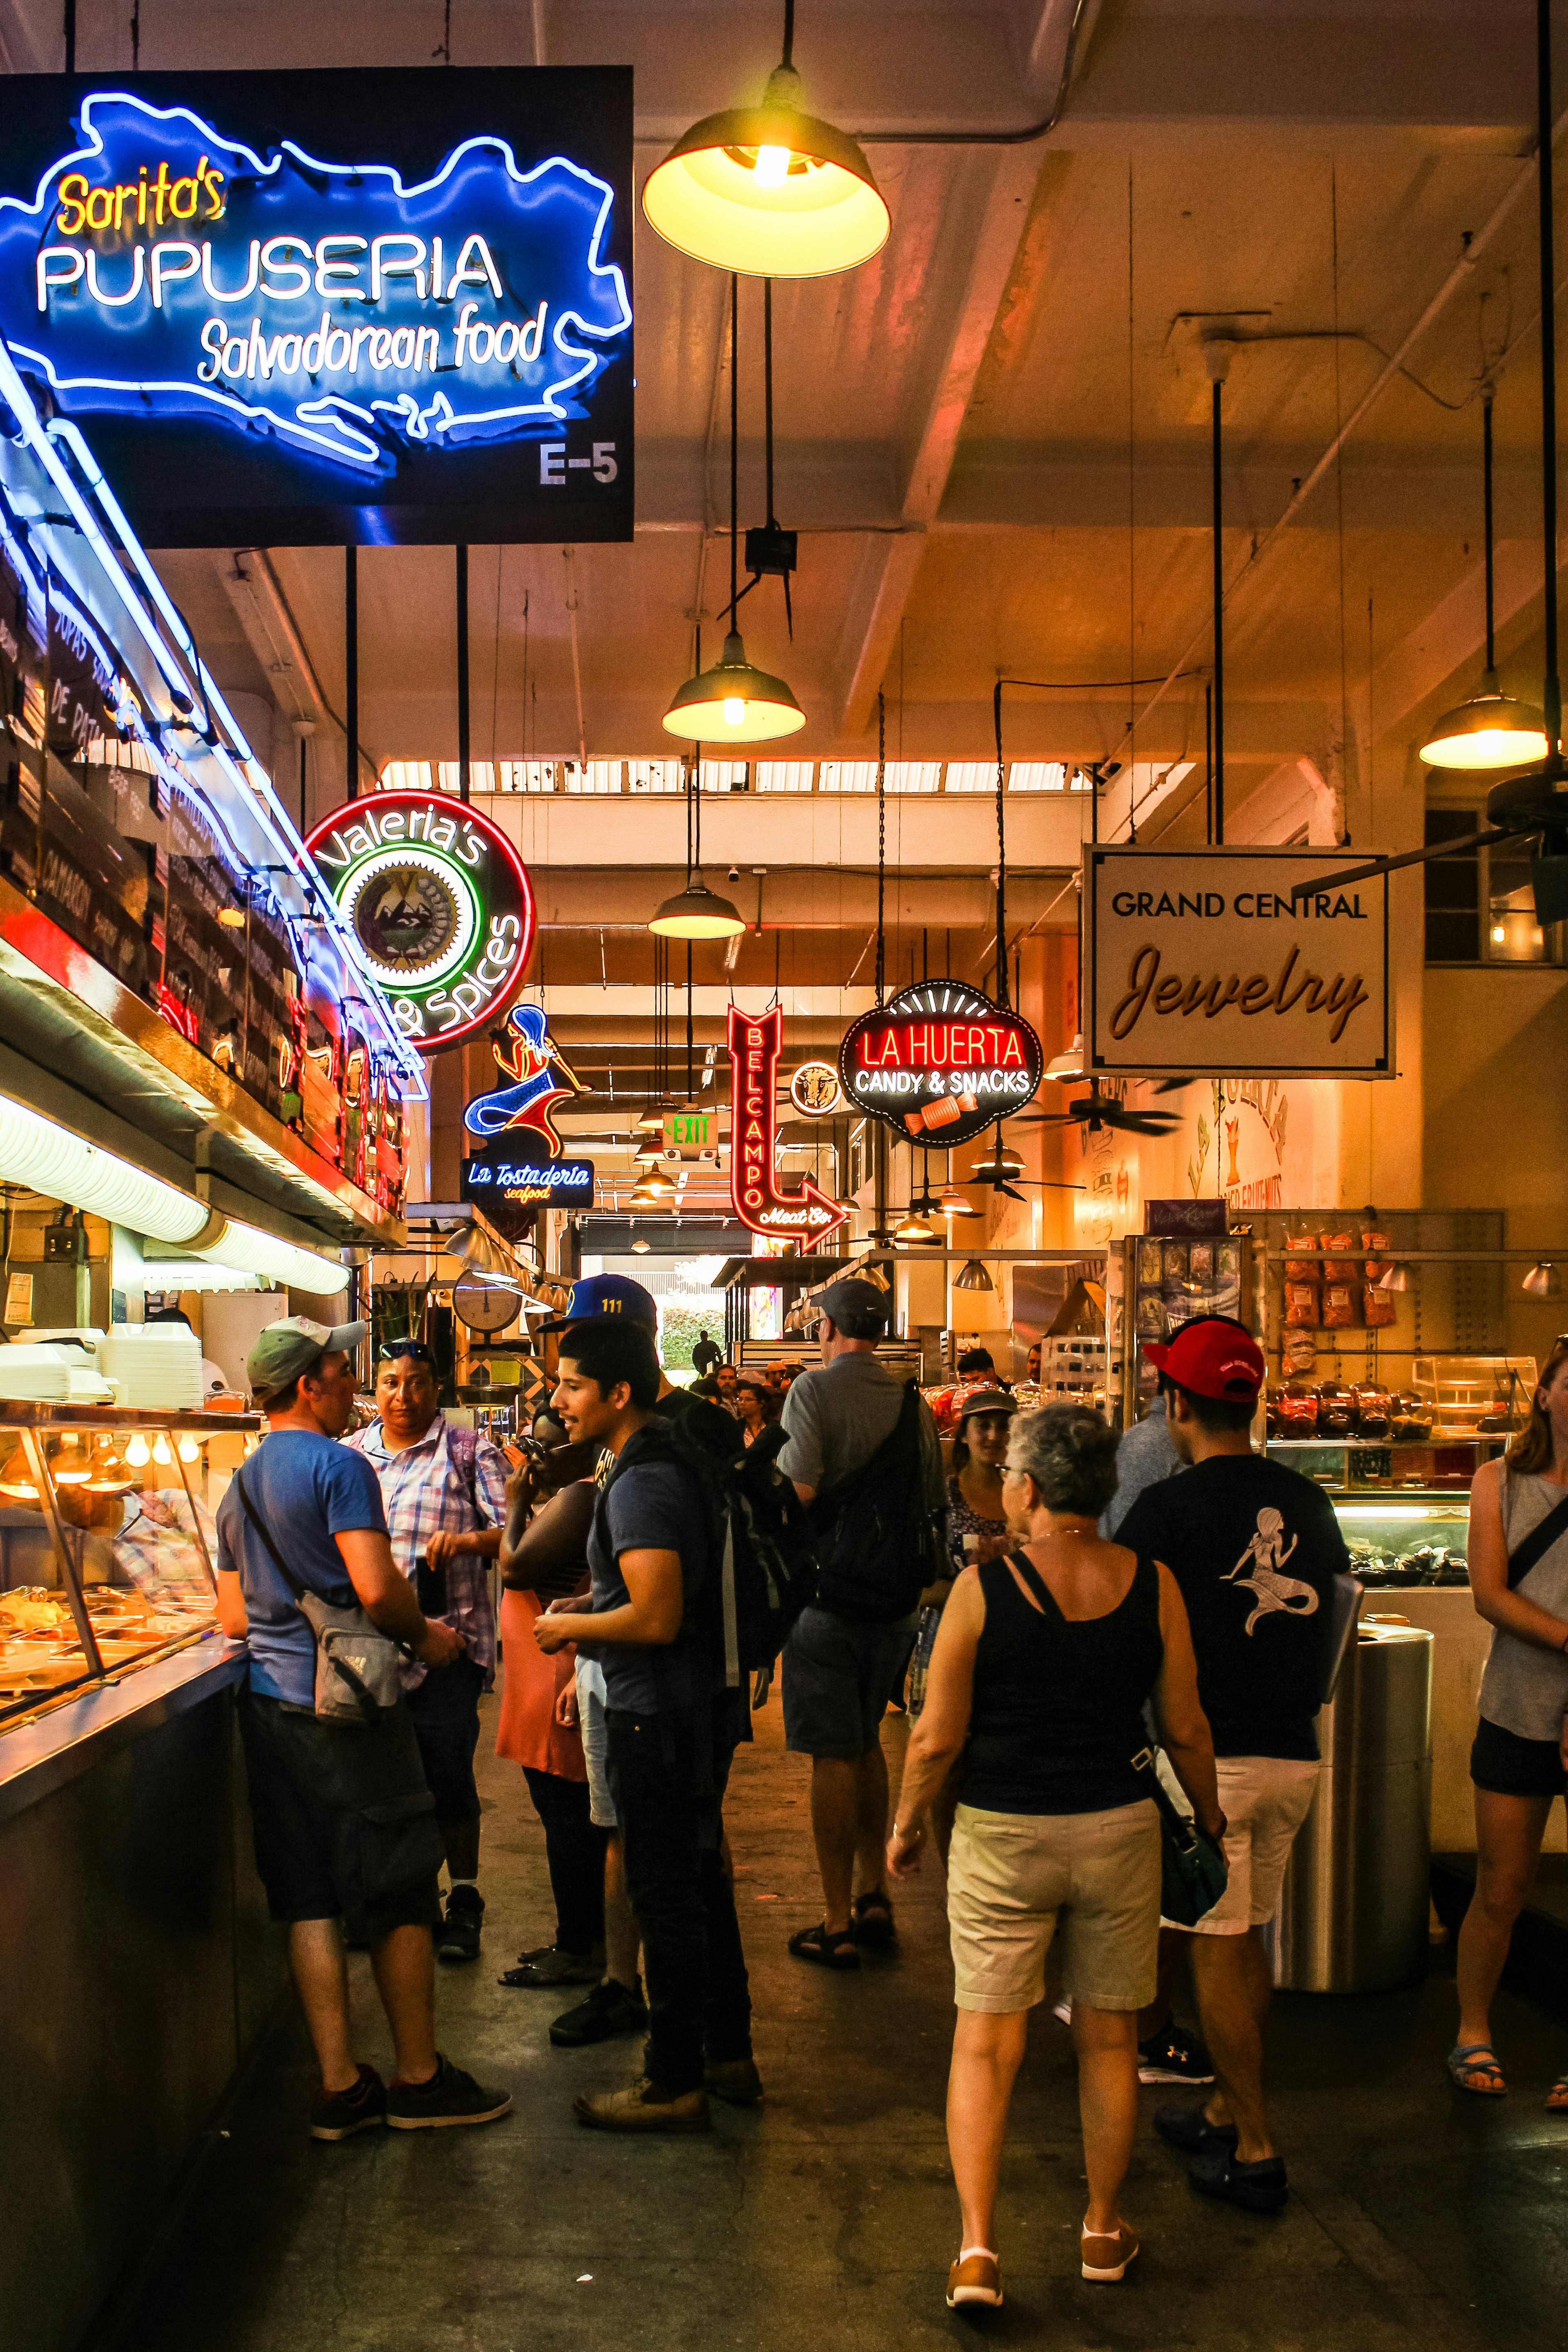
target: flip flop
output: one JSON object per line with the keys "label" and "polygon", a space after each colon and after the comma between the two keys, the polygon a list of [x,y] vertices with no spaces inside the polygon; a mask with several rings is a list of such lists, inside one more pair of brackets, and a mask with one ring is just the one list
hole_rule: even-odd
{"label": "flip flop", "polygon": [[860,1965],[859,1955],[851,1929],[830,1933],[823,1923],[798,1932],[788,1939],[788,1948],[792,1955],[835,1970],[857,1969]]}
{"label": "flip flop", "polygon": [[[1506,2095],[1506,2084],[1494,2050],[1488,2042],[1454,2046],[1447,2057],[1447,2066],[1455,2085],[1474,2096],[1499,2097]],[[1482,2083],[1475,2078],[1488,2074],[1497,2077],[1496,2085]]]}

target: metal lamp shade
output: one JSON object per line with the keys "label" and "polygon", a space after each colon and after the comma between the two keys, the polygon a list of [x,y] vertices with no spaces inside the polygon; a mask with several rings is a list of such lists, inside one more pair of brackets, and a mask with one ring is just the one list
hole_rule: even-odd
{"label": "metal lamp shade", "polygon": [[648,924],[649,930],[663,936],[696,940],[731,937],[743,932],[748,927],[731,901],[708,889],[704,884],[696,881],[661,904]]}
{"label": "metal lamp shade", "polygon": [[879,251],[889,234],[890,215],[862,149],[835,126],[798,111],[799,77],[786,67],[771,75],[763,102],[755,108],[725,110],[696,122],[674,146],[644,184],[643,208],[653,228],[677,249],[723,270],[771,278],[814,278],[854,268]]}
{"label": "metal lamp shade", "polygon": [[1521,1287],[1525,1296],[1542,1300],[1558,1298],[1562,1294],[1563,1285],[1561,1272],[1552,1262],[1542,1261],[1531,1267],[1523,1278]]}
{"label": "metal lamp shade", "polygon": [[984,1263],[978,1259],[970,1259],[964,1265],[960,1273],[954,1279],[952,1286],[955,1291],[992,1291],[994,1286]]}
{"label": "metal lamp shade", "polygon": [[1481,772],[1500,772],[1544,761],[1551,747],[1542,711],[1517,698],[1496,692],[1483,692],[1447,712],[1438,720],[1418,755],[1426,763],[1444,769]]}
{"label": "metal lamp shade", "polygon": [[[805,726],[805,716],[786,682],[749,664],[739,631],[728,633],[720,662],[688,680],[676,694],[661,722],[670,734],[704,742],[740,744],[768,740],[797,732]],[[738,918],[734,929],[744,929]]]}

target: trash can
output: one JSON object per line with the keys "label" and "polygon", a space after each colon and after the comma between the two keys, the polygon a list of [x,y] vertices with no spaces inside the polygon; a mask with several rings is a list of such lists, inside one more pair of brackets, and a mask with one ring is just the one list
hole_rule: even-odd
{"label": "trash can", "polygon": [[1317,1719],[1322,1765],[1314,1801],[1294,1845],[1271,1935],[1274,1982],[1281,1988],[1306,1991],[1352,1993],[1394,1990],[1420,1979],[1426,1967],[1429,1922],[1432,1633],[1413,1626],[1363,1623],[1346,1659],[1335,1696]]}

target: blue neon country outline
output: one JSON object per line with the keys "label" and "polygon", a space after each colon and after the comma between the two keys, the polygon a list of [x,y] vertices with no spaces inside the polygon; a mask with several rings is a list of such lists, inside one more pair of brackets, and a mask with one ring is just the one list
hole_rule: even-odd
{"label": "blue neon country outline", "polygon": [[[542,399],[459,418],[443,394],[422,415],[434,415],[438,403],[447,412],[435,429],[456,443],[466,427],[542,416],[569,421],[556,400],[591,374],[597,358],[562,340],[563,330],[573,325],[586,337],[605,340],[625,332],[634,321],[622,271],[599,257],[615,192],[609,184],[568,158],[552,155],[523,173],[509,142],[493,133],[474,134],[453,150],[432,178],[405,188],[395,165],[323,163],[290,139],[280,140],[277,155],[267,163],[245,142],[225,136],[190,107],[158,108],[127,91],[96,91],[82,100],[81,123],[89,142],[52,163],[40,178],[34,200],[0,195],[0,210],[37,219],[57,199],[49,188],[69,166],[105,156],[106,148],[92,121],[99,104],[126,105],[156,124],[183,121],[221,151],[241,158],[261,178],[270,178],[282,168],[285,153],[307,169],[333,176],[384,176],[397,201],[409,201],[438,189],[468,152],[488,149],[499,154],[511,181],[524,188],[557,167],[600,194],[601,199],[586,260],[590,275],[613,280],[620,316],[615,324],[597,329],[570,307],[561,310],[549,339],[563,358],[581,359],[582,366],[547,386]],[[385,464],[382,450],[343,423],[342,441],[308,428],[316,416],[342,407],[363,416],[365,408],[329,394],[300,402],[295,420],[198,381],[131,381],[111,377],[59,377],[48,355],[14,340],[7,348],[39,366],[54,392],[130,391],[146,395],[167,392],[197,396],[248,423],[262,423],[330,459],[375,471]],[[373,402],[371,409],[404,415],[407,394],[397,402]],[[412,428],[421,416],[416,403],[409,437],[427,438]]]}

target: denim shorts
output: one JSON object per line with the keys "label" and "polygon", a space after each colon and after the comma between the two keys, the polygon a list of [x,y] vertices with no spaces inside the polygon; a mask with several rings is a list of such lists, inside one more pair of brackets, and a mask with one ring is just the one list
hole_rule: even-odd
{"label": "denim shorts", "polygon": [[603,1675],[596,1662],[579,1656],[575,1671],[580,1727],[590,1797],[590,1821],[596,1829],[615,1832],[620,1825],[607,1767],[605,1712]]}
{"label": "denim shorts", "polygon": [[783,1653],[783,1703],[787,1747],[791,1751],[829,1759],[854,1760],[879,1746],[881,1721],[908,1660],[917,1619],[912,1615],[891,1623],[860,1623],[813,1606],[802,1612]]}

